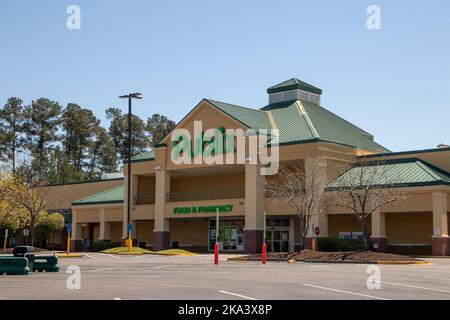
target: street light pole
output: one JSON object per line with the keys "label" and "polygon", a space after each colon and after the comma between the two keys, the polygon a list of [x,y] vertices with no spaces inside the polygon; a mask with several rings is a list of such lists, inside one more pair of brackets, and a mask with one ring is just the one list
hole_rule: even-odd
{"label": "street light pole", "polygon": [[142,99],[141,93],[133,93],[131,94],[119,96],[119,98],[128,98],[128,134],[127,141],[128,139],[127,160],[128,165],[127,176],[127,220],[128,242],[128,251],[131,252],[132,246],[132,238],[131,215],[131,181],[132,175],[131,170],[132,142],[132,130],[131,126],[132,120],[131,122],[132,108],[132,99]]}

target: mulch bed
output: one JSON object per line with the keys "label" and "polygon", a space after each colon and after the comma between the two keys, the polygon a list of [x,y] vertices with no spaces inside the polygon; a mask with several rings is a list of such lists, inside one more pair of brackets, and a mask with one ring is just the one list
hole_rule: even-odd
{"label": "mulch bed", "polygon": [[[381,261],[384,262],[401,262],[408,263],[406,262],[416,263],[422,261],[424,261],[407,256],[394,254],[373,252],[371,251],[343,252],[316,252],[315,257],[312,257],[312,251],[304,249],[300,252],[288,253],[272,253],[267,255],[267,261],[284,261],[293,260],[305,262],[316,262],[339,263],[377,263]],[[235,258],[232,260],[244,260],[259,261],[262,259],[261,254],[256,254]]]}

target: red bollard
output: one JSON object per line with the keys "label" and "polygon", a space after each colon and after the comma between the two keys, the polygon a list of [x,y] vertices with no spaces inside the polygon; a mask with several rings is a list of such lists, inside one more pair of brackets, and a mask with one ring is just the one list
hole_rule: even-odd
{"label": "red bollard", "polygon": [[266,247],[266,243],[263,243],[262,248],[262,264],[266,264],[266,258],[267,254]]}
{"label": "red bollard", "polygon": [[214,252],[214,264],[217,265],[219,264],[219,243],[217,242],[215,243]]}

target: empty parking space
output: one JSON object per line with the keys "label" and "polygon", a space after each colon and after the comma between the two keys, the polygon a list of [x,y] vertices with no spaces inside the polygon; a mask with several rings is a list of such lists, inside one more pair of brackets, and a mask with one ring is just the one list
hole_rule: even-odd
{"label": "empty parking space", "polygon": [[[262,266],[260,262],[222,261],[219,266],[214,266],[212,254],[186,257],[146,255],[140,256],[117,256],[93,253],[81,258],[68,258],[60,259],[61,271],[57,273],[34,273],[27,276],[1,276],[2,294],[1,299],[112,299],[244,299],[347,299],[381,300],[400,299],[450,299],[450,259],[432,259],[432,265],[380,265],[380,289],[368,290],[367,283],[369,275],[367,269],[368,265],[354,264],[316,264],[272,262]],[[65,273],[69,266],[78,266],[81,273],[80,289],[69,289],[67,283],[73,280],[74,273]]]}

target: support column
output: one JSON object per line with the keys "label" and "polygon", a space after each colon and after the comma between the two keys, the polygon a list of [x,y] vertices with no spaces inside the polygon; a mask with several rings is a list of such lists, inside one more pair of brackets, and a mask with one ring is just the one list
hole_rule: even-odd
{"label": "support column", "polygon": [[72,221],[71,242],[71,250],[74,251],[81,251],[82,249],[81,228],[81,224],[77,222],[77,212],[76,210],[72,210]]}
{"label": "support column", "polygon": [[100,209],[100,225],[99,236],[99,240],[111,240],[110,229],[110,223],[106,222],[105,210],[104,209]]}
{"label": "support column", "polygon": [[244,253],[260,253],[262,248],[263,238],[264,220],[265,179],[265,176],[261,176],[260,171],[260,165],[256,164],[245,164],[245,217],[244,240]]}
{"label": "support column", "polygon": [[387,241],[386,230],[385,217],[385,213],[381,213],[379,208],[373,212],[371,216],[372,231],[371,240],[373,247],[374,251],[381,252],[387,252]]}
{"label": "support column", "polygon": [[167,195],[170,191],[170,172],[164,170],[156,171],[156,179],[155,202],[155,224],[153,234],[153,250],[157,251],[166,249],[170,248],[170,220],[165,217],[165,206],[167,198]]}
{"label": "support column", "polygon": [[450,255],[450,240],[448,232],[448,204],[447,200],[448,194],[442,190],[438,192],[433,192],[432,196],[433,202],[433,225],[432,248],[432,254],[435,256],[446,256]]}
{"label": "support column", "polygon": [[[325,199],[322,199],[321,203],[316,208],[312,214],[309,221],[309,226],[306,240],[305,241],[305,245],[306,249],[312,249],[312,239],[316,237],[315,234],[315,227],[319,227],[320,231],[319,238],[324,238],[328,237],[328,217],[326,211],[326,206]],[[322,183],[324,188],[326,187],[327,179],[327,160],[320,158],[306,158],[305,161],[305,173],[306,177],[307,185],[314,186],[313,188],[317,190],[316,186],[318,183]]]}

